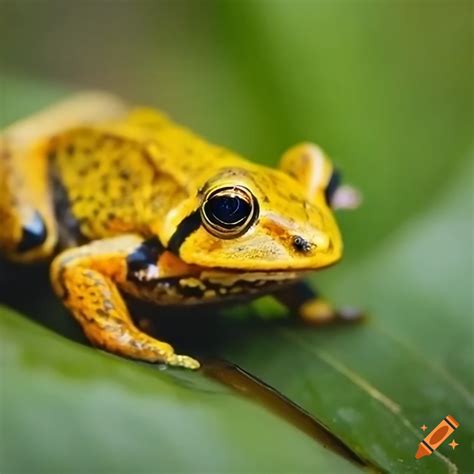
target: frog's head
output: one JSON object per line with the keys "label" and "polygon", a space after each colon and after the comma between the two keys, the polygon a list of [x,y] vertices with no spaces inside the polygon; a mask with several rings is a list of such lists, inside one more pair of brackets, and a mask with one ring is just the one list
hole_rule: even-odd
{"label": "frog's head", "polygon": [[168,247],[187,263],[205,267],[251,271],[290,270],[318,269],[336,263],[342,256],[342,239],[329,202],[328,195],[334,186],[333,166],[320,150],[311,145],[301,145],[292,149],[283,156],[280,171],[239,161],[240,165],[220,169],[204,179],[196,195],[190,198],[172,216],[174,232],[169,232]]}

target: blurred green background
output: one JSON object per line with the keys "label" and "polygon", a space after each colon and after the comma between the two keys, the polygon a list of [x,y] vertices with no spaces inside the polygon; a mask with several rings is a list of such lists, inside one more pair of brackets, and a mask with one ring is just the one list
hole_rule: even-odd
{"label": "blurred green background", "polygon": [[361,187],[367,200],[358,215],[344,215],[348,257],[363,257],[363,252],[373,248],[406,217],[415,215],[432,202],[434,195],[456,171],[471,147],[472,103],[469,99],[472,85],[472,2],[451,1],[242,1],[96,1],[2,0],[1,68],[29,77],[114,91],[138,102],[156,106],[220,144],[224,144],[253,159],[275,164],[284,149],[301,140],[314,140],[326,149],[344,171],[346,178]]}
{"label": "blurred green background", "polygon": [[[299,0],[169,1],[82,0],[77,2],[41,0],[0,0],[1,121],[4,126],[73,89],[100,88],[118,93],[135,102],[156,106],[211,140],[253,159],[273,166],[286,148],[301,140],[320,143],[343,171],[345,180],[358,186],[365,196],[363,208],[339,216],[346,246],[345,261],[317,278],[326,293],[338,303],[353,303],[369,310],[370,320],[366,327],[307,331],[297,327],[218,327],[211,352],[239,364],[273,386],[326,425],[361,457],[390,472],[456,472],[472,467],[473,362],[472,245],[473,10],[472,1],[303,1]],[[208,471],[233,466],[240,470],[273,470],[278,463],[283,471],[301,472],[318,466],[326,472],[350,472],[326,451],[313,452],[316,459],[305,458],[312,449],[310,443],[290,459],[258,462],[256,453],[249,454],[249,464],[238,464],[233,451],[214,465],[190,448],[200,470]],[[434,427],[447,412],[462,417],[457,451],[445,447],[443,457],[415,461],[413,455],[421,435],[418,425]],[[17,406],[5,423],[14,433],[6,454],[10,471],[31,466],[17,461],[18,440],[32,427],[28,419],[17,421],[23,406],[14,390],[5,397]],[[255,429],[251,419],[236,409],[240,419],[250,419],[232,439],[208,422],[202,432],[209,448],[226,449]],[[45,409],[48,401],[33,407],[36,418],[62,433],[66,428]],[[86,406],[62,409],[80,418],[90,409],[108,411],[103,397],[91,397]],[[69,458],[54,457],[42,443],[33,459],[47,470],[50,456],[62,469]],[[39,376],[21,356],[14,364],[14,379]],[[172,372],[147,374],[141,384],[154,384],[155,375],[164,385],[179,376]],[[283,425],[270,429],[288,441],[290,449],[303,445],[296,434],[287,434]],[[211,414],[197,412],[202,421],[218,416],[225,428],[236,421],[224,410]],[[106,448],[100,464],[77,464],[88,469],[111,469],[112,456]],[[168,470],[192,470],[194,463],[169,457]],[[141,446],[140,470],[148,472],[154,451]],[[10,328],[19,348],[31,347],[14,322]],[[390,398],[395,405],[378,403],[366,384]],[[52,320],[60,310],[47,303],[40,320]],[[78,392],[67,383],[56,392],[61,400]],[[133,417],[117,422],[115,433],[139,422]],[[146,422],[147,434],[162,437],[164,429]],[[254,306],[259,315],[273,312],[266,301]],[[203,383],[197,375],[185,375],[187,386]],[[128,364],[106,358],[89,364]],[[138,395],[118,408],[142,403]],[[94,436],[83,444],[84,453],[94,444]],[[1,284],[13,276],[4,269]],[[75,363],[90,355],[79,352]],[[175,415],[183,409],[175,402]],[[54,365],[53,355],[45,363]],[[38,348],[35,357],[44,357]]]}

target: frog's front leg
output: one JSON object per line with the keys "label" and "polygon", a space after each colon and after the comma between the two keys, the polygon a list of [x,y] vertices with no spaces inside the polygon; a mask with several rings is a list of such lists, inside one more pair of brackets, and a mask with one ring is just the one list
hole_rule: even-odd
{"label": "frog's front leg", "polygon": [[299,282],[281,290],[274,294],[275,298],[287,307],[291,312],[295,313],[306,323],[314,325],[320,325],[337,322],[354,322],[363,319],[363,313],[358,309],[349,307],[336,309],[330,302],[320,296],[318,292],[312,288],[305,282]]}
{"label": "frog's front leg", "polygon": [[91,242],[90,244],[63,252],[54,261],[51,268],[51,277],[54,289],[79,323],[90,341],[95,345],[113,353],[132,358],[150,362],[161,362],[171,365],[194,369],[199,368],[199,363],[190,357],[176,354],[171,345],[157,340],[141,331],[134,325],[124,301],[117,288],[126,283],[129,270],[126,259],[140,251],[144,239],[134,234]]}

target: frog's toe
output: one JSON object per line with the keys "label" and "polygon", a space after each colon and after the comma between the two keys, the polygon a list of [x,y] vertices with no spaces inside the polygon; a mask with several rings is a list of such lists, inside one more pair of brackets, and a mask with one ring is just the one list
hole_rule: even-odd
{"label": "frog's toe", "polygon": [[342,307],[337,310],[337,313],[340,320],[347,322],[359,322],[363,321],[366,317],[365,312],[359,308],[355,307],[348,306]]}
{"label": "frog's toe", "polygon": [[337,314],[333,307],[326,301],[319,298],[315,298],[317,299],[310,300],[306,302],[300,307],[299,311],[301,317],[305,323],[315,325],[321,325],[326,324],[333,321],[337,318]]}
{"label": "frog's toe", "polygon": [[352,322],[354,323],[363,321],[365,317],[365,313],[359,309],[354,307],[345,307],[336,309],[329,303],[327,301],[320,298],[316,298],[303,303],[299,310],[300,315],[304,322],[313,325],[323,325],[331,323],[339,323],[337,322],[348,323]]}
{"label": "frog's toe", "polygon": [[200,368],[200,363],[196,360],[188,356],[182,355],[173,354],[173,355],[169,357],[166,361],[167,365],[174,366],[195,370]]}

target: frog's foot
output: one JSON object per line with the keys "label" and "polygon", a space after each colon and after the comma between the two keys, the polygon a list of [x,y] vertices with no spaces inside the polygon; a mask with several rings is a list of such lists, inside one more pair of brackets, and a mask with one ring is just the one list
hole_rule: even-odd
{"label": "frog's foot", "polygon": [[123,321],[119,322],[110,320],[104,328],[101,321],[97,321],[97,324],[89,324],[83,327],[84,332],[90,341],[95,345],[103,348],[110,352],[130,358],[152,363],[164,363],[170,366],[187,368],[188,369],[197,369],[201,366],[198,361],[188,356],[176,354],[172,346],[167,343],[154,338],[136,328],[130,320]]}
{"label": "frog's foot", "polygon": [[126,357],[152,363],[164,363],[170,366],[181,367],[191,369],[198,369],[200,366],[199,362],[189,356],[176,354],[171,345],[156,339],[136,329],[130,321],[120,322],[110,320],[104,328],[100,321],[83,327],[84,332],[88,338],[93,344],[106,350]]}
{"label": "frog's foot", "polygon": [[274,296],[293,313],[298,315],[306,323],[313,325],[320,325],[329,324],[337,322],[357,322],[363,319],[364,313],[358,309],[347,307],[339,309],[335,309],[329,302],[319,296],[318,292],[304,282],[299,282],[274,294]]}
{"label": "frog's foot", "polygon": [[189,369],[199,369],[200,363],[196,360],[190,357],[185,355],[180,355],[174,354],[166,360],[167,364],[171,366],[177,366]]}
{"label": "frog's foot", "polygon": [[[188,356],[176,354],[172,346],[151,337],[144,333],[140,333],[139,337],[128,340],[128,346],[118,345],[119,344],[109,345],[108,350],[132,358],[153,363],[164,363],[170,366],[196,370],[200,368],[200,363],[196,360]],[[146,345],[141,345],[143,339],[146,339]]]}
{"label": "frog's foot", "polygon": [[339,322],[349,323],[358,322],[362,320],[364,316],[363,312],[356,308],[348,307],[344,307],[336,310],[329,302],[321,298],[313,298],[303,303],[298,309],[299,315],[304,322],[313,325],[322,325]]}

